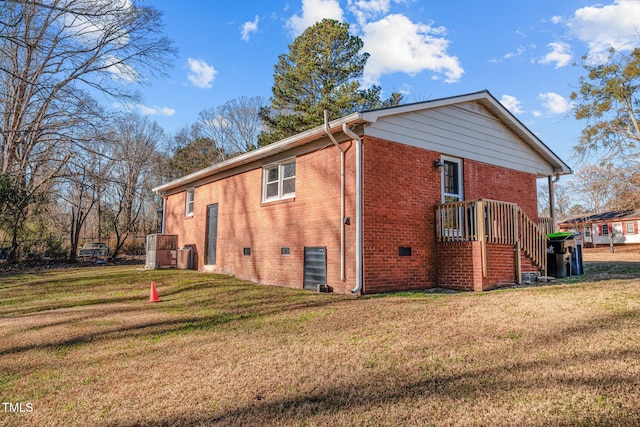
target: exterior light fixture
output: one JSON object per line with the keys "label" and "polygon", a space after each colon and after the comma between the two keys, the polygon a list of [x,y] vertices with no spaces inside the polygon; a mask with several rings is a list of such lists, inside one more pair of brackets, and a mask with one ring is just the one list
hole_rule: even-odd
{"label": "exterior light fixture", "polygon": [[442,159],[438,159],[434,161],[434,165],[435,169],[439,172],[441,172],[444,167],[445,164],[443,160]]}

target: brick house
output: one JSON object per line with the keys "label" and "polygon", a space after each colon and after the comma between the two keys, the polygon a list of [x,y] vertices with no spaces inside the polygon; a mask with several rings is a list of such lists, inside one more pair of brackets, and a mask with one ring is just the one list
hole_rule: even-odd
{"label": "brick house", "polygon": [[342,293],[371,293],[439,287],[482,290],[516,283],[527,272],[545,271],[546,236],[537,227],[537,199],[536,180],[571,173],[571,169],[507,110],[487,91],[384,109],[355,113],[273,144],[214,165],[153,189],[164,199],[162,232],[179,236],[179,247],[190,245],[195,250],[195,266],[198,270],[229,274],[258,283],[312,289],[323,283],[332,291]]}

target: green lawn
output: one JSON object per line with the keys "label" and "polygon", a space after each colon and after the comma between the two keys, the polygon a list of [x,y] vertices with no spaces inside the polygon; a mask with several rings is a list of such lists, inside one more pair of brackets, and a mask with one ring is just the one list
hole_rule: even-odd
{"label": "green lawn", "polygon": [[[640,419],[640,278],[621,278],[478,293],[412,293],[359,298],[256,285],[227,277],[188,271],[146,271],[132,266],[73,269],[0,276],[0,399],[0,425],[110,426],[115,425],[398,425],[639,425]],[[148,303],[150,282],[156,283],[162,303]],[[590,270],[604,278],[602,265]]]}

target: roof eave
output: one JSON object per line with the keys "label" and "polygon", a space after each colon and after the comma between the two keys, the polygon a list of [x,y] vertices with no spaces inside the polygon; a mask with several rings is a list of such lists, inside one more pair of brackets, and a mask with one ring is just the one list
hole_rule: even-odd
{"label": "roof eave", "polygon": [[[321,138],[326,135],[325,125],[322,125],[266,146],[240,155],[197,171],[151,189],[157,194],[161,194],[176,188],[185,186],[198,180],[226,170],[245,165],[258,160],[269,157],[290,149]],[[364,122],[361,113],[354,113],[336,120],[329,122],[329,128],[331,132],[342,130],[342,124],[352,125]]]}
{"label": "roof eave", "polygon": [[553,175],[568,175],[573,173],[572,169],[561,159],[543,142],[518,119],[496,99],[488,92],[486,92],[485,103],[490,105],[490,111],[498,114],[507,120],[507,124],[511,129],[528,143],[530,147],[545,159],[553,168]]}
{"label": "roof eave", "polygon": [[514,132],[520,137],[533,149],[547,161],[553,170],[553,175],[565,175],[572,174],[571,168],[565,163],[534,134],[507,109],[487,90],[483,90],[477,92],[438,99],[437,100],[420,102],[382,109],[367,111],[362,114],[363,119],[369,122],[374,123],[381,117],[406,113],[427,108],[431,109],[440,107],[468,102],[479,101],[494,114],[498,117]]}
{"label": "roof eave", "polygon": [[[352,125],[364,123],[374,123],[381,117],[406,113],[421,109],[438,107],[474,101],[479,101],[506,124],[509,128],[519,136],[552,167],[553,175],[567,175],[572,173],[572,169],[552,151],[534,134],[507,109],[486,89],[478,92],[412,104],[403,105],[381,109],[354,113],[330,122],[329,126],[330,132],[340,131],[343,124]],[[153,191],[159,194],[176,188],[185,186],[205,177],[275,155],[279,153],[321,138],[326,134],[325,126],[322,125],[272,144],[219,163],[154,188]]]}

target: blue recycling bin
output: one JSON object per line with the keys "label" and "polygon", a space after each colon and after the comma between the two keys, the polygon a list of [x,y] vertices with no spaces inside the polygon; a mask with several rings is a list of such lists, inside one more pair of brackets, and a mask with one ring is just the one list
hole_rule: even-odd
{"label": "blue recycling bin", "polygon": [[548,274],[558,278],[564,278],[569,276],[580,275],[584,273],[582,254],[582,242],[580,233],[570,232],[557,232],[546,235],[549,241],[547,253]]}

